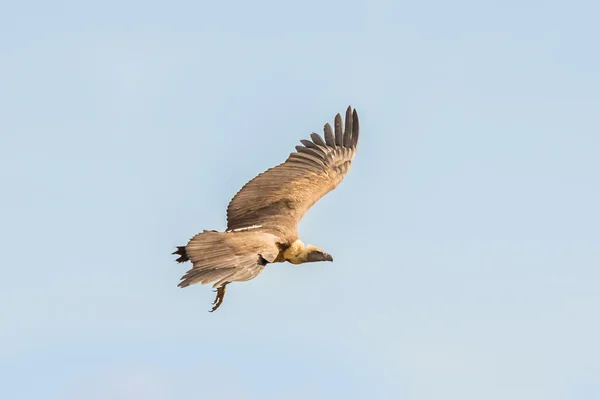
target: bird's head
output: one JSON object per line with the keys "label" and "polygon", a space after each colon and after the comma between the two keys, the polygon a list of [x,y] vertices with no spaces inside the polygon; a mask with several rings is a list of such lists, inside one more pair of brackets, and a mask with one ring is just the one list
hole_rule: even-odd
{"label": "bird's head", "polygon": [[306,261],[307,262],[334,261],[332,256],[316,246],[309,245],[305,247]]}

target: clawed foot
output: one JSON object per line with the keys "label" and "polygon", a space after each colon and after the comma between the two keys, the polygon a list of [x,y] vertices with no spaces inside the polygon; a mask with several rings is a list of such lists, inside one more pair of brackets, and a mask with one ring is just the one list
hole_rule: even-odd
{"label": "clawed foot", "polygon": [[208,312],[213,312],[217,309],[219,308],[223,301],[226,290],[226,284],[216,289],[217,294],[215,299],[213,303],[213,308]]}

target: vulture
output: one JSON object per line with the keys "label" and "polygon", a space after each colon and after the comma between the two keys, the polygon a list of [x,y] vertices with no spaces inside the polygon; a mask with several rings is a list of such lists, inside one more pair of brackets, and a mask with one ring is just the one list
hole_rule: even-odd
{"label": "vulture", "polygon": [[298,224],[308,210],[320,199],[339,185],[349,171],[356,152],[359,136],[359,121],[357,112],[350,106],[346,110],[344,123],[340,114],[335,116],[333,129],[329,123],[324,125],[324,137],[312,132],[309,140],[300,140],[302,145],[296,146],[296,152],[291,153],[286,161],[260,174],[243,186],[230,202],[227,208],[227,228],[225,232],[206,230],[192,237],[185,246],[178,246],[172,254],[180,256],[175,260],[179,263],[190,261],[192,266],[182,277],[178,286],[182,288],[195,284],[212,284],[217,293],[210,312],[214,312],[222,304],[228,283],[251,280],[262,272],[267,264],[287,261],[293,264],[327,261],[333,261],[333,257],[322,249],[312,245],[305,245],[298,237]]}

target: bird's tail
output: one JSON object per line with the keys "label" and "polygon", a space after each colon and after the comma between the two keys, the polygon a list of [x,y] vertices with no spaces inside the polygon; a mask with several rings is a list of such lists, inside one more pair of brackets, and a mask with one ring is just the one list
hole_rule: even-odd
{"label": "bird's tail", "polygon": [[[221,240],[223,233],[212,230],[205,230],[201,233],[192,238],[188,244],[195,242],[205,242],[214,245],[214,244],[223,241]],[[185,262],[190,261],[186,247],[188,246],[177,246],[177,250],[172,253],[172,254],[180,256],[176,260],[176,262],[181,263]]]}
{"label": "bird's tail", "polygon": [[177,246],[177,250],[171,254],[178,255],[180,256],[176,259],[176,262],[181,263],[188,261],[189,261],[185,247],[186,246]]}
{"label": "bird's tail", "polygon": [[[191,261],[193,265],[191,269],[181,278],[180,287],[184,287],[198,283],[202,284],[215,283],[216,288],[228,282],[227,278],[232,278],[237,271],[235,267],[236,263],[236,255],[231,247],[225,243],[226,234],[222,232],[204,230],[202,233],[195,235],[186,246],[178,246],[176,251],[173,254],[179,255],[176,261],[179,262]],[[254,258],[258,257],[255,253]]]}
{"label": "bird's tail", "polygon": [[194,284],[203,284],[214,283],[213,287],[217,288],[229,282],[249,280],[259,274],[267,263],[273,261],[279,252],[275,242],[275,237],[271,235],[258,233],[238,232],[229,233],[206,230],[193,237],[185,247],[179,245],[173,254],[179,255],[178,262],[190,261],[193,267],[181,278],[180,287],[184,287]]}

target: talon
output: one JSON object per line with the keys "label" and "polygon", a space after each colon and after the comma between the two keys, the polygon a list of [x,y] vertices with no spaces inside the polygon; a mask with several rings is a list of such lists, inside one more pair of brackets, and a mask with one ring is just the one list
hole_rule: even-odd
{"label": "talon", "polygon": [[224,284],[224,285],[216,289],[217,294],[215,300],[214,300],[212,309],[208,311],[213,312],[217,309],[219,308],[223,301],[226,290],[226,287],[227,283]]}

